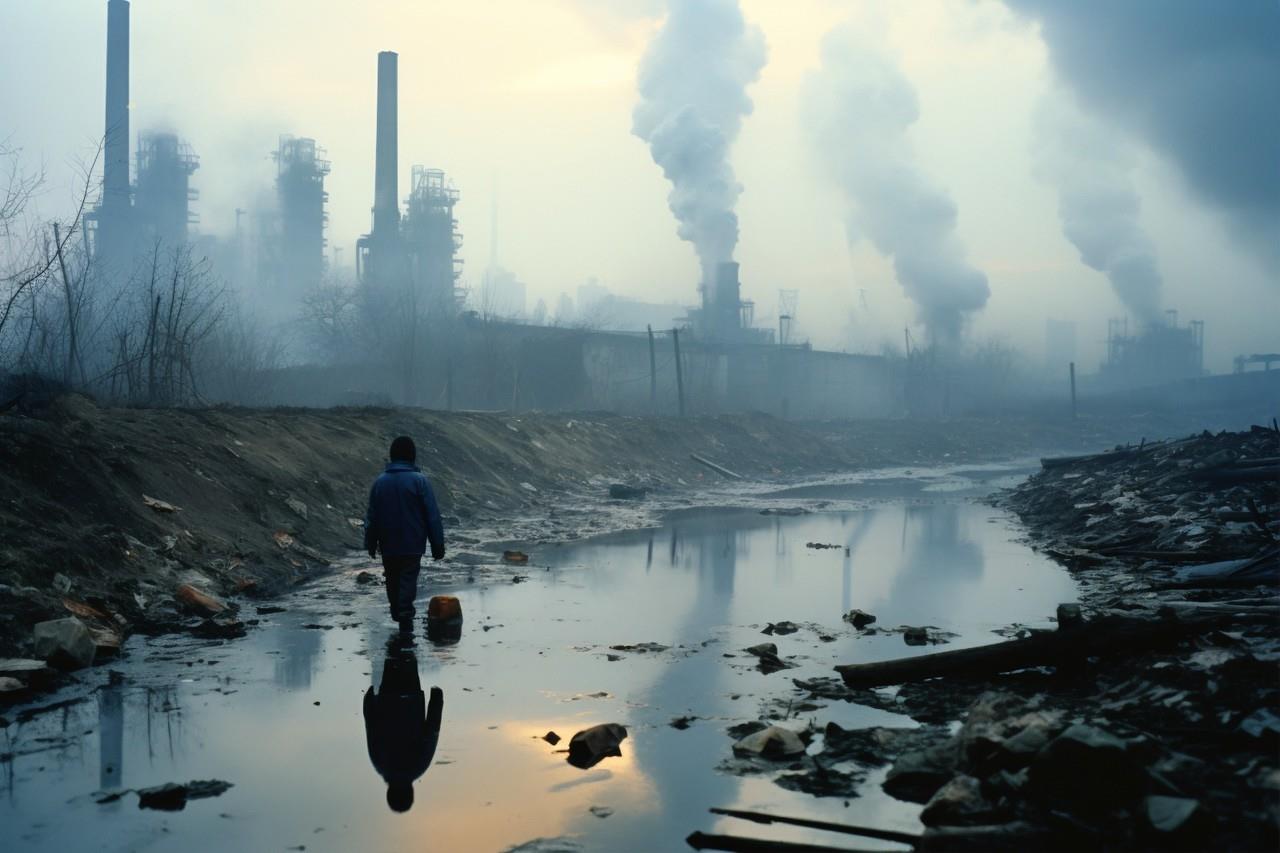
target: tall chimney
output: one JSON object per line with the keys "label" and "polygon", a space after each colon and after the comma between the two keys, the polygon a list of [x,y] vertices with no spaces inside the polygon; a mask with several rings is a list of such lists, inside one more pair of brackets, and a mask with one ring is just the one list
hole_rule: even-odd
{"label": "tall chimney", "polygon": [[102,206],[110,211],[129,206],[129,38],[129,22],[130,6],[128,0],[108,0],[106,83]]}
{"label": "tall chimney", "polygon": [[383,50],[378,55],[375,181],[372,234],[373,238],[391,238],[397,233],[399,223],[397,161],[398,156],[397,81],[397,53]]}

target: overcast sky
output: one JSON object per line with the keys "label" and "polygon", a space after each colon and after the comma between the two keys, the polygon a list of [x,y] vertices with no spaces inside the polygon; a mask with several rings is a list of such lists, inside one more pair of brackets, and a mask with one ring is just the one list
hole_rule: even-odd
{"label": "overcast sky", "polygon": [[[498,259],[551,304],[593,275],[617,293],[655,301],[695,301],[698,261],[667,207],[668,185],[645,143],[631,133],[639,60],[662,21],[664,3],[653,0],[471,0],[465,3],[413,0],[132,0],[132,129],[168,128],[185,137],[202,160],[194,179],[201,232],[231,234],[235,208],[258,205],[274,174],[270,155],[281,133],[315,137],[332,161],[328,238],[349,265],[354,239],[368,230],[372,199],[376,52],[400,53],[400,179],[404,195],[412,163],[443,168],[458,186],[467,280],[476,285],[491,252],[491,201],[496,191],[499,213]],[[842,24],[897,65],[915,91],[919,117],[907,130],[916,169],[956,207],[955,235],[969,265],[987,276],[991,297],[968,328],[971,339],[1002,338],[1040,360],[1047,316],[1077,321],[1082,363],[1096,367],[1109,318],[1125,312],[1103,272],[1089,267],[1063,232],[1057,189],[1037,171],[1036,122],[1046,103],[1066,98],[1100,124],[1141,205],[1136,217],[1163,279],[1162,306],[1205,321],[1208,366],[1225,371],[1236,353],[1280,350],[1280,270],[1265,247],[1280,245],[1269,191],[1280,174],[1280,155],[1258,176],[1259,200],[1214,191],[1215,172],[1175,143],[1212,123],[1209,159],[1233,157],[1232,133],[1269,142],[1275,117],[1258,127],[1228,110],[1178,123],[1140,105],[1158,98],[1176,113],[1181,89],[1117,91],[1082,74],[1098,60],[1071,52],[1081,26],[1028,0],[926,0],[887,4],[829,0],[742,0],[743,15],[765,35],[768,62],[747,92],[754,102],[730,157],[743,191],[737,204],[744,297],[756,300],[760,322],[772,322],[780,287],[799,291],[798,326],[820,347],[875,352],[917,317],[895,278],[894,265],[869,240],[848,241],[844,200],[816,161],[799,100],[807,78],[821,67],[823,37]],[[27,164],[46,163],[51,178],[39,205],[46,216],[65,212],[75,188],[77,160],[90,155],[103,130],[106,0],[0,0],[0,135],[23,148]],[[1241,108],[1276,112],[1280,87],[1264,63],[1234,62],[1203,86],[1185,85],[1186,101],[1214,102],[1217,89],[1243,92]],[[1241,20],[1241,29],[1268,36],[1280,6],[1263,0],[1263,22]],[[1104,47],[1128,56],[1139,48],[1118,40],[1144,38],[1141,18]],[[1203,28],[1190,22],[1174,55],[1194,51]],[[1197,8],[1227,17],[1246,5],[1204,3]],[[1131,64],[1118,71],[1143,81],[1149,69]],[[1214,56],[1234,50],[1234,41],[1219,38]]]}

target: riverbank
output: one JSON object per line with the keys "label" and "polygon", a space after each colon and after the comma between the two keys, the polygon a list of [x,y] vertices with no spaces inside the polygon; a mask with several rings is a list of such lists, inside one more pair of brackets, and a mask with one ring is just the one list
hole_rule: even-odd
{"label": "riverbank", "polygon": [[[1091,456],[1044,459],[1043,470],[994,500],[1020,517],[1034,546],[1068,568],[1079,587],[1079,599],[1058,609],[1056,631],[1036,631],[1014,624],[1002,632],[1008,639],[973,653],[839,668],[842,678],[798,682],[795,702],[834,699],[899,710],[926,726],[920,730],[827,731],[826,746],[804,773],[810,785],[824,782],[823,765],[850,758],[890,765],[883,787],[895,796],[921,803],[931,849],[1196,849],[1275,850],[1280,812],[1280,720],[1274,710],[1280,697],[1280,430],[1258,426],[1247,432],[1194,435]],[[962,720],[954,733],[927,727]]]}
{"label": "riverbank", "polygon": [[[1079,419],[1009,417],[993,419],[789,422],[758,413],[682,419],[623,417],[606,413],[544,414],[472,413],[401,409],[102,409],[84,397],[66,396],[0,420],[0,539],[0,658],[30,655],[33,625],[73,613],[95,624],[100,651],[107,656],[128,632],[186,630],[233,636],[245,630],[235,613],[237,600],[270,597],[327,572],[334,558],[358,548],[367,485],[381,468],[390,438],[405,432],[417,438],[420,463],[433,479],[450,529],[451,555],[444,569],[474,564],[468,550],[496,540],[557,541],[653,523],[663,508],[682,495],[689,504],[738,482],[693,459],[694,454],[750,481],[786,484],[799,478],[878,467],[990,461],[1043,450],[1080,451],[1164,433],[1168,422],[1155,418]],[[612,483],[646,489],[647,501],[611,499]]]}

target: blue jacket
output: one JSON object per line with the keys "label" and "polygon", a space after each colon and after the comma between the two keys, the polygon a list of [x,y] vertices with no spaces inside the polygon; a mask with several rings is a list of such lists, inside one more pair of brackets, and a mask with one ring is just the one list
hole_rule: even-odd
{"label": "blue jacket", "polygon": [[412,463],[392,461],[372,485],[364,526],[365,530],[364,541],[365,549],[370,552],[380,549],[383,556],[423,556],[429,541],[433,558],[442,559],[445,552],[443,527],[440,511],[427,477]]}

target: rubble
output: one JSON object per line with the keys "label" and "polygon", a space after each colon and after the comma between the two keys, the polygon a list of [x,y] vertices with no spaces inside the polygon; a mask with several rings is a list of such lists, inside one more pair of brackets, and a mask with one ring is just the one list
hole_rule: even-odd
{"label": "rubble", "polygon": [[761,757],[769,759],[781,759],[804,753],[806,746],[797,733],[789,729],[777,725],[768,727],[747,735],[734,743],[733,750],[735,754]]}
{"label": "rubble", "polygon": [[66,618],[37,623],[33,630],[33,651],[40,658],[61,669],[71,670],[83,668],[93,664],[96,652],[96,644],[87,626],[77,617]]}
{"label": "rubble", "polygon": [[189,800],[217,797],[233,787],[231,783],[219,780],[195,780],[185,784],[171,783],[137,790],[140,809],[152,809],[170,811],[183,810]]}
{"label": "rubble", "polygon": [[859,609],[854,609],[845,614],[843,619],[853,625],[855,629],[860,630],[877,621],[875,616]]}
{"label": "rubble", "polygon": [[794,665],[783,660],[778,656],[776,644],[770,643],[763,643],[743,649],[745,652],[758,658],[757,668],[763,673],[768,674],[784,669],[793,667]]}

